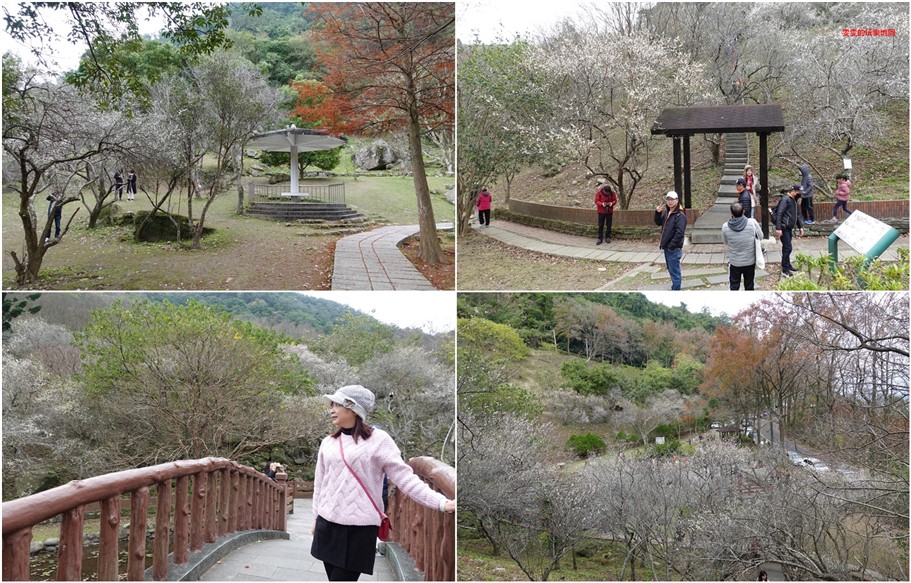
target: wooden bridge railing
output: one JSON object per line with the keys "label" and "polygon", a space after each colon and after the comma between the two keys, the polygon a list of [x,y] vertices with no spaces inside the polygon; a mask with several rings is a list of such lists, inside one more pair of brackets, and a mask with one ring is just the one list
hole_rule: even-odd
{"label": "wooden bridge railing", "polygon": [[[418,504],[400,492],[391,484],[389,496],[389,515],[393,526],[392,539],[404,548],[414,560],[418,569],[424,573],[425,581],[455,581],[455,515],[442,513]],[[431,457],[417,457],[409,460],[409,464],[418,475],[434,489],[440,492],[450,499],[456,499],[456,473],[455,469]]]}
{"label": "wooden bridge railing", "polygon": [[286,530],[286,474],[279,474],[275,483],[256,470],[221,457],[172,462],[149,467],[112,473],[78,481],[2,504],[3,553],[2,580],[29,580],[30,546],[33,525],[62,514],[56,580],[82,580],[83,530],[86,505],[101,503],[100,547],[98,561],[98,580],[118,581],[118,546],[122,494],[129,494],[130,511],[127,580],[144,580],[146,541],[151,486],[157,492],[152,574],[155,581],[167,577],[170,535],[172,526],[174,534],[173,559],[176,564],[187,564],[190,551],[201,551],[204,542],[210,542],[234,532],[255,529]]}

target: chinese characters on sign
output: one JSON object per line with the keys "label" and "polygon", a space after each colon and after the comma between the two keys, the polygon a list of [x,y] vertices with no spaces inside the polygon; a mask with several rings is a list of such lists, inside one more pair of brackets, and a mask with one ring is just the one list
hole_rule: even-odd
{"label": "chinese characters on sign", "polygon": [[858,252],[864,254],[869,254],[876,244],[892,230],[890,226],[860,211],[855,210],[835,231],[836,236]]}
{"label": "chinese characters on sign", "polygon": [[842,31],[842,36],[869,36],[873,37],[882,36],[892,37],[896,36],[896,32],[894,28],[886,29],[870,29],[848,28],[844,28]]}

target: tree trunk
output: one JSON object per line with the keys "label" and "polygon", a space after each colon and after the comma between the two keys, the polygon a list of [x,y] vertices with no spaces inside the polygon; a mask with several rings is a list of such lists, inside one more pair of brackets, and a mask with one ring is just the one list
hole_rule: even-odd
{"label": "tree trunk", "polygon": [[442,249],[436,233],[436,222],[434,216],[423,158],[423,152],[420,135],[421,128],[417,106],[416,91],[413,78],[409,75],[408,79],[409,117],[408,127],[409,147],[412,160],[413,178],[416,193],[419,216],[420,240],[420,259],[429,264],[439,264],[443,257]]}

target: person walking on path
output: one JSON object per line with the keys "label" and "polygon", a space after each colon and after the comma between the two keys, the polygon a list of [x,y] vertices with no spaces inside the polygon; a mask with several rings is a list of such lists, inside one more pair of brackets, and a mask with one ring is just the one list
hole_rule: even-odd
{"label": "person walking on path", "polygon": [[323,562],[329,581],[357,581],[361,573],[373,574],[376,539],[385,516],[376,502],[381,500],[384,473],[406,495],[422,505],[443,512],[455,512],[455,501],[432,489],[412,472],[412,468],[403,461],[398,447],[385,431],[371,427],[365,422],[375,403],[375,395],[362,385],[348,385],[340,388],[332,395],[323,395],[323,400],[330,405],[330,417],[337,430],[322,440],[319,450],[313,488],[312,508],[316,518],[313,528],[312,556]]}
{"label": "person walking on path", "polygon": [[753,199],[752,195],[747,189],[747,183],[745,179],[740,178],[735,182],[735,187],[738,197],[738,202],[742,205],[743,215],[748,218],[752,218]]}
{"label": "person walking on path", "polygon": [[476,205],[478,212],[479,222],[482,227],[489,227],[490,223],[491,195],[486,187],[483,187],[477,197]]}
{"label": "person walking on path", "polygon": [[759,215],[760,195],[760,185],[754,174],[752,166],[748,164],[744,168],[743,176],[745,183],[745,188],[749,193],[751,200],[750,208],[744,206],[744,216],[758,220]]}
{"label": "person walking on path", "polygon": [[801,173],[801,187],[802,191],[801,200],[801,212],[804,223],[808,225],[815,223],[815,216],[813,207],[814,185],[813,179],[808,164],[802,164],[797,167]]}
{"label": "person walking on path", "polygon": [[836,201],[833,211],[833,217],[829,222],[838,222],[838,211],[839,207],[843,208],[847,217],[851,215],[853,211],[849,211],[847,206],[851,193],[852,182],[846,173],[841,173],[836,176],[837,186],[835,193]]}
{"label": "person walking on path", "polygon": [[669,191],[665,198],[665,203],[657,206],[655,211],[654,218],[655,224],[662,227],[659,248],[664,251],[665,260],[672,283],[671,289],[675,291],[681,290],[682,285],[681,262],[685,231],[687,222],[685,214],[679,206],[678,201],[678,194],[674,191]]}
{"label": "person walking on path", "polygon": [[595,202],[598,214],[598,236],[597,245],[601,244],[606,240],[607,244],[611,243],[612,219],[614,208],[618,201],[617,196],[609,185],[606,184],[597,190],[595,197]]}
{"label": "person walking on path", "polygon": [[135,200],[135,196],[137,192],[136,185],[137,180],[137,176],[135,172],[131,170],[128,175],[127,180],[127,197],[129,201]]}
{"label": "person walking on path", "polygon": [[119,170],[114,173],[115,193],[115,200],[122,200],[123,194],[124,181],[122,172],[123,171]]}
{"label": "person walking on path", "polygon": [[800,185],[795,184],[789,189],[780,191],[783,195],[774,213],[776,229],[775,235],[780,239],[782,246],[781,272],[783,277],[790,277],[795,271],[790,261],[790,255],[793,249],[792,245],[793,229],[799,226],[799,236],[804,236],[804,225],[799,211],[797,199],[800,193]]}
{"label": "person walking on path", "polygon": [[742,277],[744,290],[750,291],[754,290],[755,272],[757,260],[756,251],[756,241],[761,240],[763,235],[761,227],[755,219],[744,216],[745,209],[741,203],[735,202],[730,205],[732,218],[722,226],[722,239],[728,251],[730,290],[735,291],[739,290]]}

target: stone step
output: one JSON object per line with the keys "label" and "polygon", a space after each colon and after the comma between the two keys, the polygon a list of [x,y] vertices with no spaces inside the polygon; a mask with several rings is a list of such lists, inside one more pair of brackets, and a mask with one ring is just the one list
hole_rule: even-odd
{"label": "stone step", "polygon": [[733,184],[723,184],[719,186],[717,193],[719,198],[720,197],[728,196],[726,197],[736,198],[738,194],[736,190],[736,186]]}
{"label": "stone step", "polygon": [[721,234],[720,226],[716,229],[711,231],[707,230],[695,230],[691,232],[690,237],[691,244],[722,244],[723,240]]}
{"label": "stone step", "polygon": [[279,202],[256,202],[250,205],[251,209],[275,209],[286,210],[291,209],[324,210],[348,209],[347,205],[339,203],[301,203]]}
{"label": "stone step", "polygon": [[291,222],[302,221],[351,221],[362,222],[366,220],[364,216],[353,212],[342,214],[335,214],[319,216],[311,215],[294,215],[275,213],[248,213],[252,216],[271,220]]}

